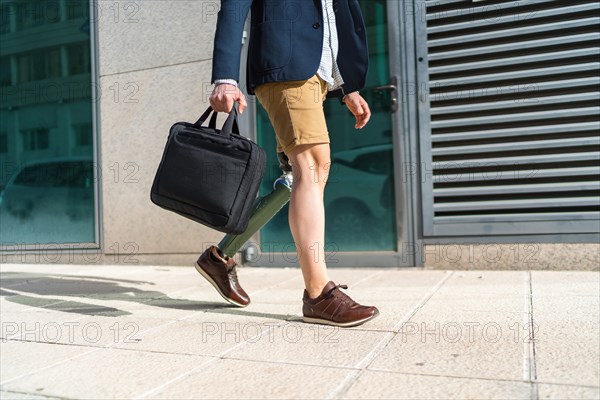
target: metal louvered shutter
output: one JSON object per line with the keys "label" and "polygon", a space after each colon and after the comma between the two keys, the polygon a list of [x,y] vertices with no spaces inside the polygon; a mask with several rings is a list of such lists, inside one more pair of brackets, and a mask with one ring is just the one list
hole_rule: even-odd
{"label": "metal louvered shutter", "polygon": [[600,5],[597,1],[563,1],[557,0],[509,1],[433,0],[421,3],[425,35],[417,35],[417,49],[426,49],[427,65],[419,77],[423,89],[420,93],[420,140],[423,228],[425,236],[447,236],[566,233],[600,233],[600,95],[599,91]]}

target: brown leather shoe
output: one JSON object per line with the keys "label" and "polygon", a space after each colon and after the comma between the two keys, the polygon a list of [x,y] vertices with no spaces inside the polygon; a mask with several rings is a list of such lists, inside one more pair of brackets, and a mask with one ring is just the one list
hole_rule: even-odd
{"label": "brown leather shoe", "polygon": [[379,310],[373,306],[364,306],[357,303],[339,289],[347,289],[347,285],[336,285],[333,281],[329,281],[317,298],[312,299],[308,296],[308,292],[304,289],[303,304],[303,322],[324,324],[342,327],[348,327],[360,325],[374,318],[379,314]]}
{"label": "brown leather shoe", "polygon": [[237,278],[236,263],[233,258],[226,255],[216,246],[212,245],[200,256],[195,265],[196,270],[210,282],[224,299],[233,304],[240,307],[246,307],[250,302],[249,296],[240,285]]}

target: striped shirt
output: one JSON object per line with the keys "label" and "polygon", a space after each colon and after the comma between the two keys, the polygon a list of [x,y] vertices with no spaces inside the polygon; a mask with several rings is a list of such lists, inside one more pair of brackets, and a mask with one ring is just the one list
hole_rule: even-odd
{"label": "striped shirt", "polygon": [[335,13],[333,7],[333,0],[321,0],[322,6],[324,29],[322,53],[320,64],[317,73],[327,84],[328,91],[334,90],[340,87],[344,82],[342,77],[336,60],[338,53],[338,38],[336,24]]}

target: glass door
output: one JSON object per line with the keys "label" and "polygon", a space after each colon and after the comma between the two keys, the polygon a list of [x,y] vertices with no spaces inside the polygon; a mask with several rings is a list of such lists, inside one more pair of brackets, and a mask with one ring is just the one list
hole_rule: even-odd
{"label": "glass door", "polygon": [[12,249],[16,246],[35,249],[48,245],[53,249],[72,243],[92,248],[98,247],[98,228],[96,220],[97,173],[94,143],[94,78],[91,46],[93,30],[90,19],[90,2],[81,0],[66,2],[33,0],[13,1],[0,0],[0,71],[0,215],[0,248]]}
{"label": "glass door", "polygon": [[[370,65],[366,86],[360,93],[369,103],[372,113],[371,121],[361,130],[354,129],[355,119],[347,108],[341,105],[337,99],[328,99],[324,105],[330,136],[332,166],[325,191],[326,239],[325,251],[336,253],[380,252],[382,257],[398,257],[399,248],[398,227],[402,226],[402,216],[397,210],[397,187],[402,181],[396,177],[394,162],[395,155],[394,144],[395,131],[392,117],[396,107],[392,100],[395,95],[390,86],[390,62],[389,58],[387,0],[364,0],[359,2],[364,16],[367,33],[370,57]],[[261,252],[284,253],[296,252],[288,222],[288,204],[260,232]],[[265,110],[258,104],[257,109],[257,137],[259,145],[268,153],[268,171],[261,187],[261,196],[272,191],[273,180],[281,174],[277,164],[275,135]],[[377,265],[391,264],[383,262]]]}

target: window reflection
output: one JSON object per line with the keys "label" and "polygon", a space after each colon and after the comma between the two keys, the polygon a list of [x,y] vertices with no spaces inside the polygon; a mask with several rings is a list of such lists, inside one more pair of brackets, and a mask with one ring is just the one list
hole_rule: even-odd
{"label": "window reflection", "polygon": [[[332,163],[324,198],[326,222],[326,252],[397,250],[396,222],[393,171],[392,129],[389,99],[372,89],[377,86],[388,84],[390,79],[388,53],[386,0],[361,0],[360,5],[364,16],[368,40],[370,63],[366,86],[360,93],[370,104],[372,115],[370,123],[360,131],[354,129],[355,120],[346,107],[342,107],[337,99],[326,100],[324,108],[329,131]],[[280,176],[275,150],[275,135],[265,110],[258,104],[257,127],[259,144],[267,151],[269,171],[261,186],[261,196],[271,192],[273,177]],[[261,230],[261,240],[266,249],[278,252],[286,245],[294,243],[289,229],[288,216],[288,204]]]}
{"label": "window reflection", "polygon": [[89,25],[89,2],[78,0],[33,1],[29,0],[0,0],[0,244],[95,243],[94,224],[95,170],[93,162],[93,141],[91,89],[91,67]]}

